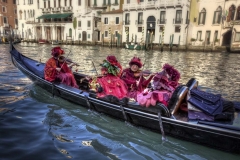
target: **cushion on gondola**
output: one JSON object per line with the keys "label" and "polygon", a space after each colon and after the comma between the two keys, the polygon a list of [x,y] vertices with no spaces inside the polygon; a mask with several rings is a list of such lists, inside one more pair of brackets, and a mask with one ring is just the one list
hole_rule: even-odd
{"label": "cushion on gondola", "polygon": [[221,95],[215,95],[211,93],[206,92],[198,90],[199,89],[192,89],[190,92],[191,97],[188,100],[189,104],[190,103],[207,114],[215,116],[213,115],[216,115],[222,113],[223,109],[222,100]]}

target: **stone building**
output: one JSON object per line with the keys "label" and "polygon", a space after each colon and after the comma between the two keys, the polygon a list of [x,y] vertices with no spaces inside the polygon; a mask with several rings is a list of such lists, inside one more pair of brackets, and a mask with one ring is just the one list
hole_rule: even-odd
{"label": "stone building", "polygon": [[17,9],[16,0],[1,0],[0,3],[0,35],[1,39],[11,33],[11,29],[14,33],[14,34],[18,34],[17,30],[18,28],[18,24]]}
{"label": "stone building", "polygon": [[146,39],[148,32],[151,36],[151,42],[159,44],[157,43],[169,44],[171,39],[173,44],[185,45],[186,41],[189,12],[189,8],[190,2],[187,0],[124,0],[123,11],[123,22],[124,20],[123,26],[124,30],[123,35],[123,41],[133,42],[140,43],[144,43]]}
{"label": "stone building", "polygon": [[239,47],[240,43],[240,0],[234,1],[210,0],[191,0],[190,18],[189,35],[189,43],[196,46],[226,46],[230,48],[234,48]]}

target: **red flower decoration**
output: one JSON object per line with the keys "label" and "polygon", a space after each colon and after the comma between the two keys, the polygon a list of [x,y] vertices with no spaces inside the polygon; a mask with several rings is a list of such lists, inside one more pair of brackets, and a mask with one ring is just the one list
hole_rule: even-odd
{"label": "red flower decoration", "polygon": [[117,65],[118,63],[118,62],[115,56],[108,56],[107,59],[108,62],[113,65]]}

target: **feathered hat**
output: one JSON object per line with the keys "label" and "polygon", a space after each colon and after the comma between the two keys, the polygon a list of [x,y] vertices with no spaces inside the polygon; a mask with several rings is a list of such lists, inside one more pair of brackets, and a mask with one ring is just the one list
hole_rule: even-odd
{"label": "feathered hat", "polygon": [[164,69],[170,77],[171,82],[172,81],[177,81],[175,82],[179,81],[180,77],[180,74],[178,70],[177,70],[172,66],[166,63],[166,65],[165,63],[162,69]]}
{"label": "feathered hat", "polygon": [[116,76],[120,75],[122,71],[122,67],[118,61],[117,60],[115,56],[108,56],[105,61],[104,59],[102,64],[99,65],[103,67],[102,68],[101,70],[105,70],[106,71],[110,74],[112,74]]}
{"label": "feathered hat", "polygon": [[140,69],[143,65],[140,58],[136,57],[133,57],[129,63],[130,66],[134,64],[138,66]]}
{"label": "feathered hat", "polygon": [[51,51],[51,55],[55,57],[59,56],[60,55],[64,54],[64,50],[60,49],[62,48],[58,46],[59,47],[54,47]]}

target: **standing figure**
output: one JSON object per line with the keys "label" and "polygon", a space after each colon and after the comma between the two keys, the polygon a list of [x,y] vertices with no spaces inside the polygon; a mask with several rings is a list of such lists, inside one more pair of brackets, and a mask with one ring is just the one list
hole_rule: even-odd
{"label": "standing figure", "polygon": [[[150,75],[150,76],[148,79],[144,78],[144,74],[143,73],[140,69],[143,65],[140,58],[136,57],[133,57],[129,63],[129,68],[123,70],[123,72],[121,76],[122,79],[126,84],[128,88],[128,97],[131,98],[135,99],[137,102],[137,94],[142,92],[145,88],[147,88],[154,75]],[[149,74],[148,75],[149,77]]]}
{"label": "standing figure", "polygon": [[51,82],[58,81],[59,81],[64,84],[77,88],[79,88],[77,84],[73,74],[70,68],[71,67],[74,65],[73,63],[68,66],[66,60],[62,59],[64,52],[60,47],[55,47],[50,51],[52,51],[51,53],[52,57],[47,61],[44,70],[44,75],[46,80]]}
{"label": "standing figure", "polygon": [[121,99],[127,96],[127,89],[125,84],[123,80],[119,78],[122,72],[122,67],[118,61],[117,60],[115,56],[108,56],[106,60],[103,60],[103,63],[99,66],[103,67],[101,69],[101,76],[93,77],[90,80],[90,88],[95,91],[97,92],[97,97],[102,98],[107,96],[110,95],[117,97],[119,99]]}

